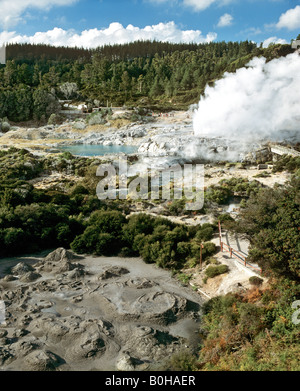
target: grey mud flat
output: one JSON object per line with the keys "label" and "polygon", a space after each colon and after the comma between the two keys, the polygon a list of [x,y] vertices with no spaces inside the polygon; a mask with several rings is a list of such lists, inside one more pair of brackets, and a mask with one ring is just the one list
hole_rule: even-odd
{"label": "grey mud flat", "polygon": [[6,309],[6,323],[0,326],[0,370],[22,370],[33,371],[56,370],[65,371],[72,370],[125,371],[161,369],[172,355],[187,349],[192,351],[197,348],[200,341],[198,329],[203,300],[196,292],[182,285],[172,277],[170,272],[145,263],[140,258],[98,257],[79,257],[61,247],[43,258],[33,258],[3,259],[0,263],[0,300],[4,301]]}

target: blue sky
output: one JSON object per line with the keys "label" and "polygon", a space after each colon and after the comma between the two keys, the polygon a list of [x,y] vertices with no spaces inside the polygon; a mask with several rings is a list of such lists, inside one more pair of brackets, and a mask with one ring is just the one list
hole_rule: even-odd
{"label": "blue sky", "polygon": [[140,39],[154,39],[175,42],[182,42],[239,41],[248,39],[267,46],[271,42],[289,42],[300,33],[300,2],[291,0],[12,0],[0,0],[0,44],[4,42],[23,42],[46,43],[58,45],[93,47],[109,43],[122,43]]}

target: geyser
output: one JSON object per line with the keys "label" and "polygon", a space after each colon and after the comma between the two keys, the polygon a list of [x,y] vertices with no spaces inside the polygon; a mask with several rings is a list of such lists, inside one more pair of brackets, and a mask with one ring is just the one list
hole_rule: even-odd
{"label": "geyser", "polygon": [[198,107],[194,113],[193,123],[195,135],[199,137],[218,137],[243,141],[281,141],[286,140],[299,141],[300,119],[300,55],[296,52],[285,57],[273,60],[267,63],[265,58],[255,58],[248,63],[246,67],[238,70],[234,73],[225,73],[223,78],[215,83],[214,87],[206,87],[204,96],[200,100]]}

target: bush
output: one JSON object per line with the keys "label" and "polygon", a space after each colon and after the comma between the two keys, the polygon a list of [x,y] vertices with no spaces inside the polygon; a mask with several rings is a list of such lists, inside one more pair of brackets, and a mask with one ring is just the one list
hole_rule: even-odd
{"label": "bush", "polygon": [[78,253],[93,253],[99,255],[110,255],[117,254],[122,247],[123,243],[121,239],[122,227],[126,220],[122,213],[115,211],[97,211],[92,214],[85,231],[75,239],[71,244],[72,250]]}
{"label": "bush", "polygon": [[52,113],[49,118],[48,121],[48,125],[56,125],[58,120],[57,114],[53,113]]}
{"label": "bush", "polygon": [[228,266],[226,265],[220,265],[216,266],[210,266],[206,268],[205,273],[208,278],[212,278],[218,275],[220,275],[228,272],[229,270]]}
{"label": "bush", "polygon": [[172,356],[167,364],[167,369],[169,369],[172,371],[194,371],[196,368],[196,357],[189,351],[183,351],[178,353],[177,353]]}
{"label": "bush", "polygon": [[220,265],[220,262],[216,259],[212,257],[208,259],[207,258],[206,263],[208,265],[210,264],[215,265]]}
{"label": "bush", "polygon": [[209,224],[203,224],[196,234],[196,239],[203,242],[206,242],[212,239],[214,231],[213,227]]}
{"label": "bush", "polygon": [[98,237],[98,238],[96,246],[96,254],[99,255],[109,255],[114,254],[114,237],[111,235],[107,233],[100,233]]}
{"label": "bush", "polygon": [[205,200],[211,202],[217,203],[219,205],[226,204],[230,198],[231,197],[233,196],[233,192],[229,189],[227,188],[214,185],[210,186],[205,193]]}
{"label": "bush", "polygon": [[264,280],[256,276],[251,276],[249,279],[250,284],[255,286],[259,286],[262,285],[263,281]]}
{"label": "bush", "polygon": [[0,125],[0,131],[4,132],[4,133],[9,131],[10,129],[10,124],[7,122],[2,122]]}
{"label": "bush", "polygon": [[227,222],[227,221],[231,222],[235,220],[229,215],[231,214],[225,213],[220,215],[219,214],[218,218],[221,223]]}
{"label": "bush", "polygon": [[98,125],[105,124],[106,122],[106,121],[102,116],[102,114],[98,112],[97,112],[90,114],[87,119],[88,124],[91,125]]}

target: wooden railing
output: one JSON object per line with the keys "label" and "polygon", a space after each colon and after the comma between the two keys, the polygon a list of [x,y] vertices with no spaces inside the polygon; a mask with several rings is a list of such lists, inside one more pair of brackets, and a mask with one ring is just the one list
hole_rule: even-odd
{"label": "wooden railing", "polygon": [[234,248],[223,242],[222,237],[222,232],[221,225],[220,221],[218,222],[219,228],[219,235],[221,251],[225,251],[230,253],[230,258],[234,257],[241,263],[246,267],[248,267],[257,271],[261,274],[262,272],[261,268],[256,267],[247,262],[247,257],[243,254],[236,250]]}

